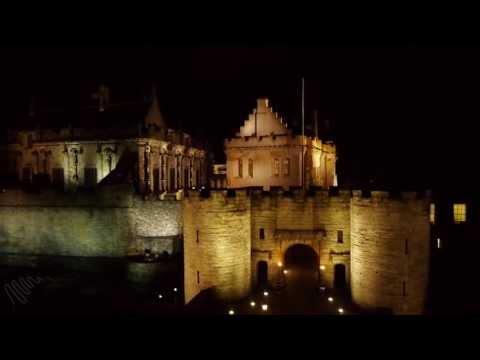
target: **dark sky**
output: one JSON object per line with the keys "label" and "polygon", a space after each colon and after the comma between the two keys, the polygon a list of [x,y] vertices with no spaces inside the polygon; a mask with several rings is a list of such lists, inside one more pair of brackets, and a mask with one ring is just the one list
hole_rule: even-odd
{"label": "dark sky", "polygon": [[34,94],[47,100],[51,106],[68,106],[73,109],[90,95],[91,90],[100,80],[112,85],[112,95],[141,93],[153,79],[158,85],[162,109],[172,125],[183,124],[191,133],[206,133],[217,152],[221,152],[222,139],[236,130],[255,105],[255,97],[269,96],[274,109],[284,114],[292,127],[299,126],[300,106],[300,77],[306,78],[307,123],[311,121],[313,109],[320,109],[320,120],[332,119],[335,127],[333,136],[338,145],[340,181],[363,182],[373,178],[380,182],[402,186],[458,186],[467,181],[475,183],[476,145],[480,80],[480,50],[464,49],[421,49],[413,46],[393,49],[337,48],[301,48],[278,44],[265,47],[220,46],[215,47],[163,48],[152,47],[103,49],[93,48],[59,49],[3,49],[2,99],[4,99],[2,125],[6,125],[14,112],[24,108],[29,95]]}

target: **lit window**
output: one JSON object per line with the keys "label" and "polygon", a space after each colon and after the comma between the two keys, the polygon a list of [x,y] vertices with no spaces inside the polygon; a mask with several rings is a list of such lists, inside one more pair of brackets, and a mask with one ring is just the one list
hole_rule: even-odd
{"label": "lit window", "polygon": [[259,230],[259,237],[261,240],[265,239],[265,233],[263,228],[262,228],[260,229]]}
{"label": "lit window", "polygon": [[288,158],[283,160],[283,175],[285,176],[289,176],[290,174],[290,158],[289,160]]}
{"label": "lit window", "polygon": [[252,177],[253,177],[253,159],[249,159],[248,166],[249,176]]}
{"label": "lit window", "polygon": [[457,224],[466,222],[466,204],[454,204],[453,207],[454,222]]}
{"label": "lit window", "polygon": [[242,159],[238,159],[238,175],[240,178],[243,177],[243,164]]}
{"label": "lit window", "polygon": [[431,203],[433,204],[430,204],[430,222],[431,224],[435,224],[435,204]]}
{"label": "lit window", "polygon": [[275,176],[279,176],[280,174],[280,163],[279,159],[274,159],[274,174]]}

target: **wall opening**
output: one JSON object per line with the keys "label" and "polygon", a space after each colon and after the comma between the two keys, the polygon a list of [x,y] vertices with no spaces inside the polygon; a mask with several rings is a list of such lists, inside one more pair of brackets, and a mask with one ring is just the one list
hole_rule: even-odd
{"label": "wall opening", "polygon": [[336,264],[334,267],[334,287],[337,289],[346,289],[346,268],[344,264]]}
{"label": "wall opening", "polygon": [[319,264],[319,259],[317,254],[313,248],[307,245],[301,244],[295,244],[288,248],[285,254],[284,258],[285,266],[288,268],[299,268],[313,270],[317,271]]}
{"label": "wall opening", "polygon": [[257,284],[260,286],[267,285],[268,281],[268,263],[265,261],[259,261],[257,264]]}

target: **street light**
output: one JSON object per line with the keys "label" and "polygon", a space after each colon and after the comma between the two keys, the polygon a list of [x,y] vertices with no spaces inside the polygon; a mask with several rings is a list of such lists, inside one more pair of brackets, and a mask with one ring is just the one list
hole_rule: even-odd
{"label": "street light", "polygon": [[320,270],[324,271],[326,267],[324,265],[320,265]]}
{"label": "street light", "polygon": [[262,308],[263,311],[267,311],[268,309],[268,305],[266,304],[262,304],[261,308]]}
{"label": "street light", "polygon": [[234,315],[235,313],[233,309],[230,309],[228,313],[230,315]]}
{"label": "street light", "polygon": [[340,307],[339,309],[338,307],[338,311],[341,315],[342,314],[344,313],[344,309]]}
{"label": "street light", "polygon": [[277,263],[278,267],[282,267],[283,265],[283,263],[281,262],[279,262]]}
{"label": "street light", "polygon": [[266,298],[269,294],[267,291],[264,291],[263,294]]}
{"label": "street light", "polygon": [[286,269],[282,271],[284,272],[283,273],[286,275],[288,274],[288,270]]}
{"label": "street light", "polygon": [[161,295],[160,293],[158,296],[159,299],[162,299],[163,297],[162,293]]}
{"label": "street light", "polygon": [[250,305],[252,308],[255,307],[256,304],[253,300],[252,302],[251,300]]}
{"label": "street light", "polygon": [[328,301],[331,302],[335,301],[334,300],[333,297],[328,297]]}

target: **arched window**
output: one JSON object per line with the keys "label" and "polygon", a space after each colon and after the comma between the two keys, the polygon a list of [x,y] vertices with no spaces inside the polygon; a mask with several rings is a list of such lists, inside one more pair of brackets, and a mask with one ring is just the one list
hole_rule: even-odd
{"label": "arched window", "polygon": [[289,176],[290,174],[290,160],[291,159],[287,158],[283,160],[283,175],[285,176]]}

